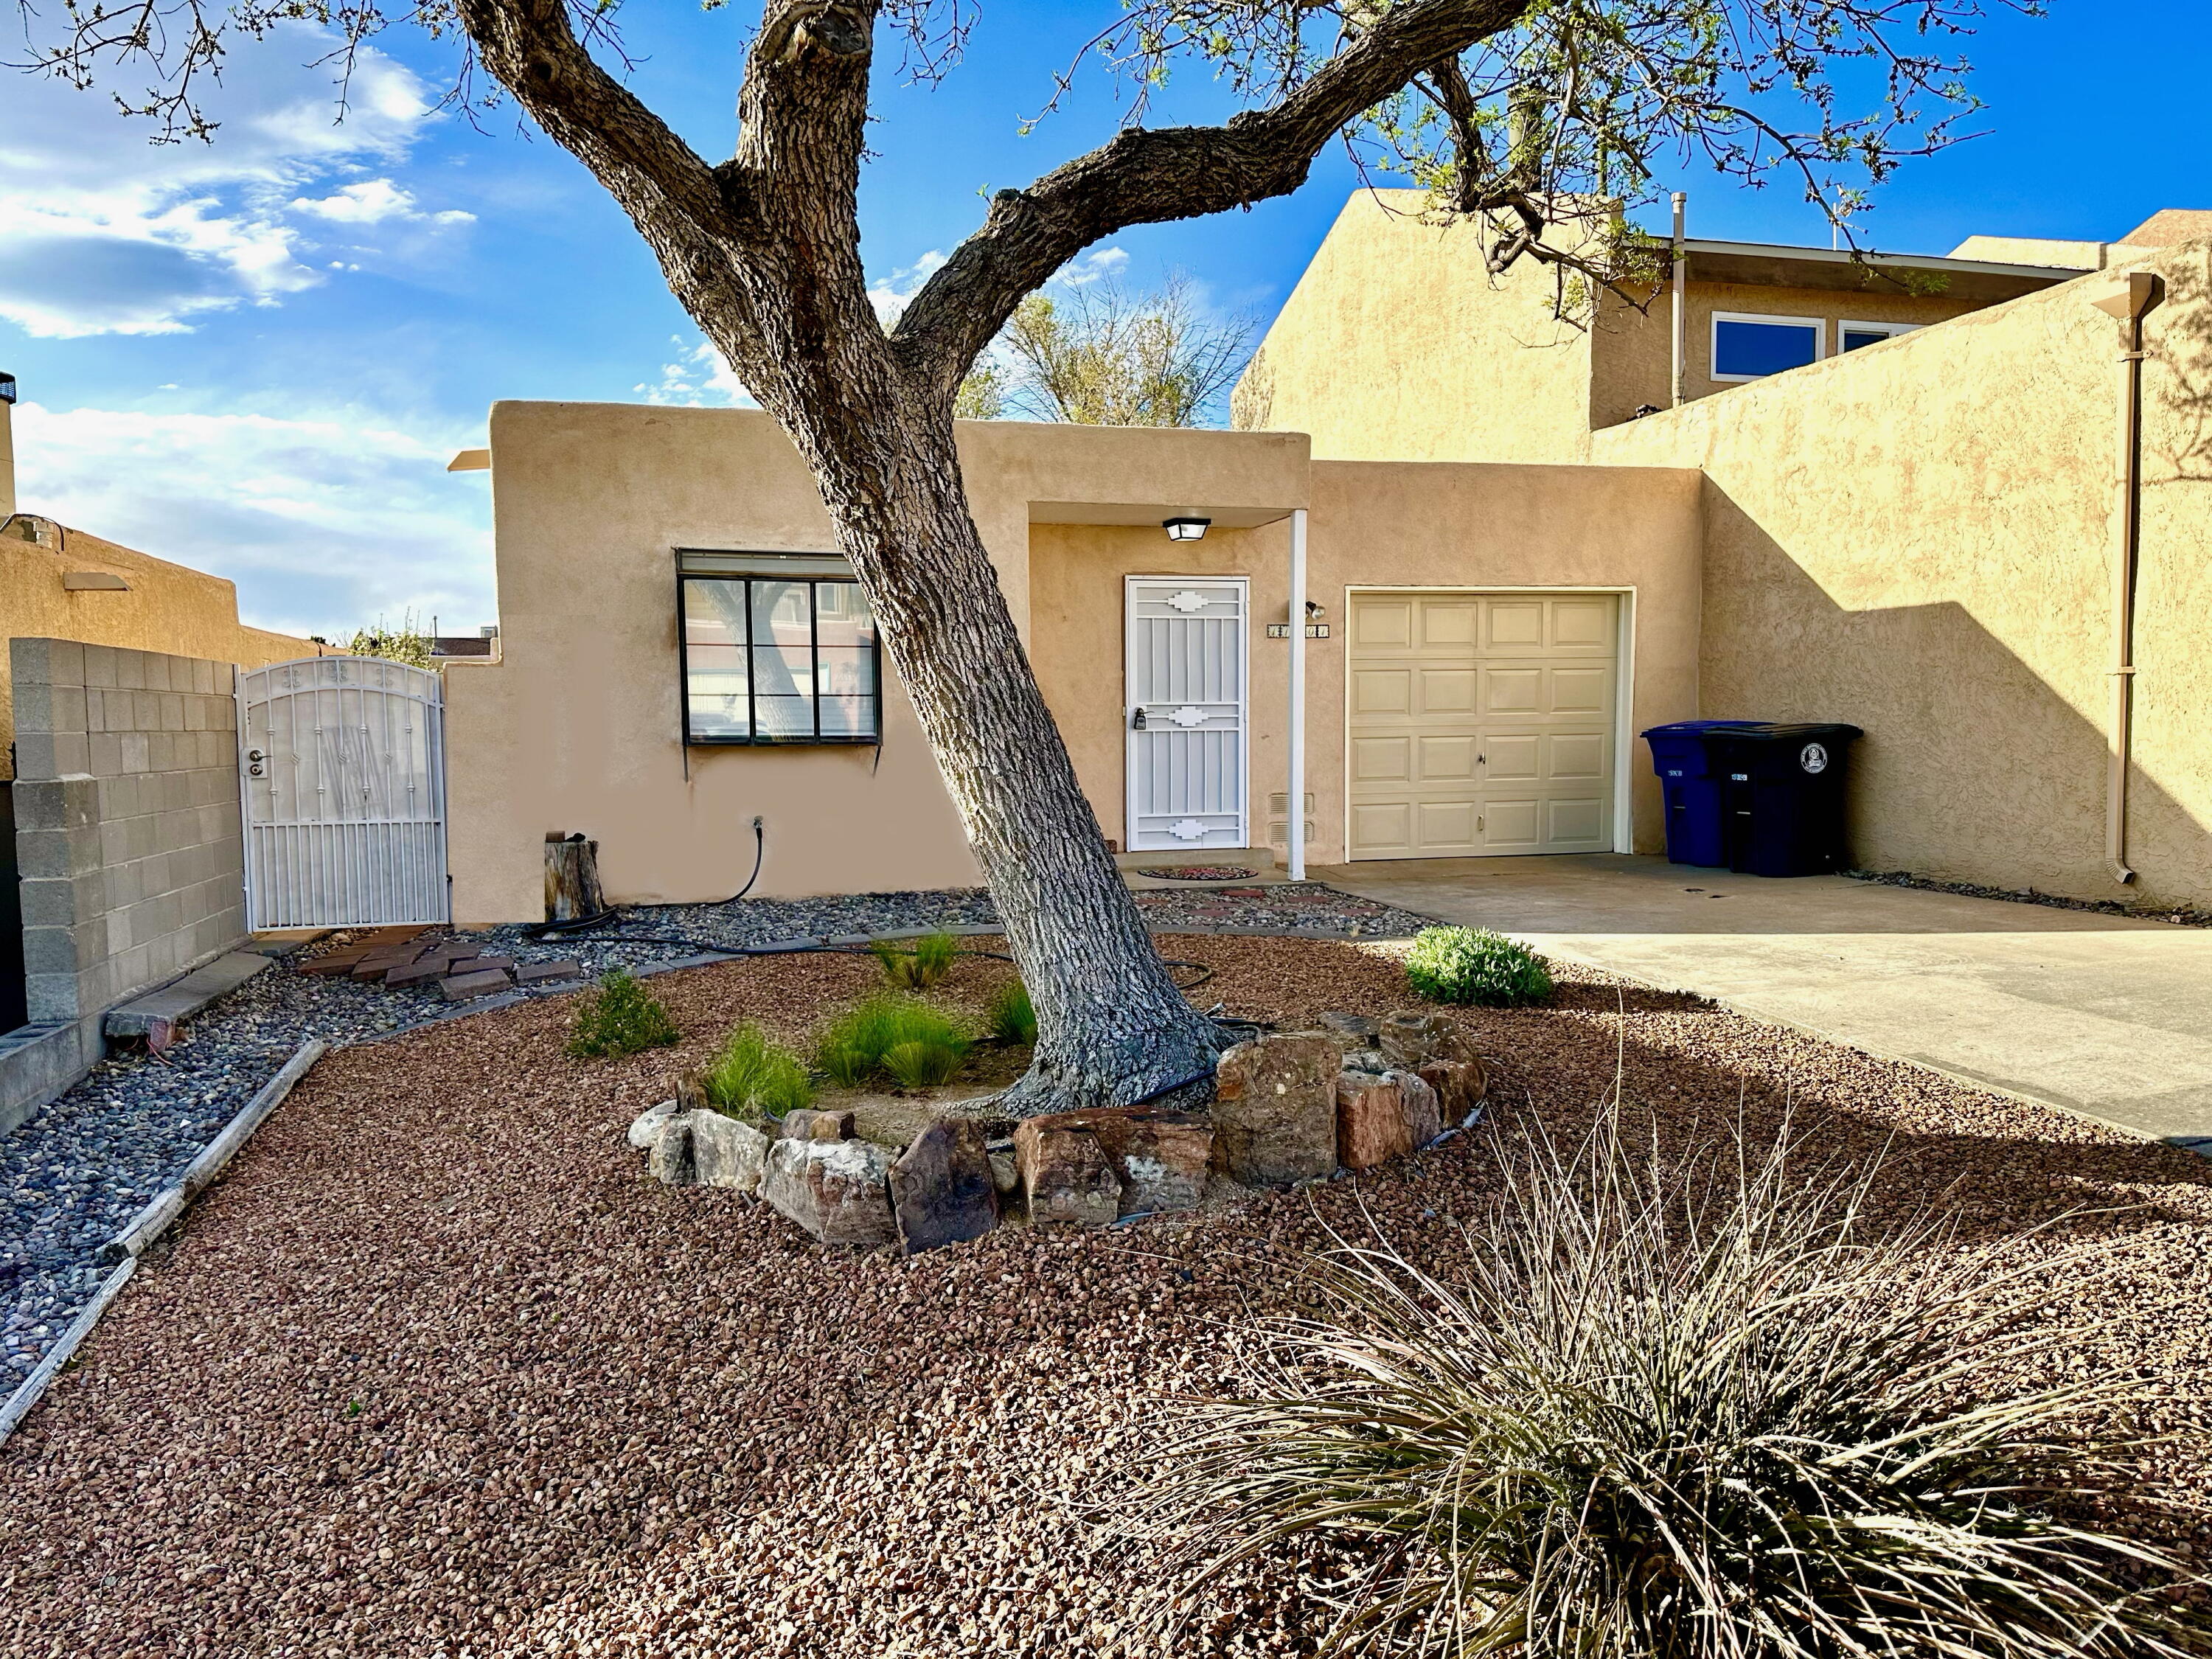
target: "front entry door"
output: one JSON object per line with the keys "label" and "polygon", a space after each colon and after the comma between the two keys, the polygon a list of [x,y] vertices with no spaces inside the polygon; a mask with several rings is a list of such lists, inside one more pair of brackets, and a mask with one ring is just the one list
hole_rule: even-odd
{"label": "front entry door", "polygon": [[1146,577],[1127,578],[1125,700],[1127,847],[1132,850],[1246,847],[1247,584],[1244,578]]}
{"label": "front entry door", "polygon": [[1620,600],[1614,594],[1417,592],[1354,593],[1350,602],[1348,735],[1349,856],[1354,860],[1612,850]]}

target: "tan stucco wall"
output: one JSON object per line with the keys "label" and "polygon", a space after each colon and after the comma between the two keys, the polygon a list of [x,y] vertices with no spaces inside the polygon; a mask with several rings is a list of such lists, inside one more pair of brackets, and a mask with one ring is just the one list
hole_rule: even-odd
{"label": "tan stucco wall", "polygon": [[[217,660],[249,667],[317,654],[318,647],[307,641],[240,624],[234,584],[222,579],[122,547],[83,532],[63,527],[61,550],[0,535],[0,639],[44,637]],[[128,591],[67,591],[63,585],[65,573],[95,570],[120,576],[131,585]],[[0,681],[0,776],[9,775],[3,746],[13,726],[11,692]]]}
{"label": "tan stucco wall", "polygon": [[1589,429],[1589,336],[1553,314],[1558,280],[1554,270],[1524,259],[1498,278],[1486,272],[1482,240],[1468,221],[1442,227],[1423,222],[1425,191],[1360,191],[1349,199],[1248,367],[1232,402],[1237,428],[1309,432],[1316,458],[1554,463],[1582,459]]}
{"label": "tan stucco wall", "polygon": [[[2088,303],[2115,280],[2097,275],[1597,435],[1593,452],[1601,463],[1702,467],[1706,474],[1701,713],[1708,716],[1843,720],[1868,729],[1855,763],[1854,858],[1864,866],[2095,898],[2126,896],[2103,862],[2121,327]],[[2212,749],[2203,725],[2212,689],[2212,254],[2201,244],[2145,261],[2169,281],[2169,301],[2149,319],[2132,852],[2143,897],[2212,903]]]}
{"label": "tan stucco wall", "polygon": [[[712,899],[734,892],[750,867],[752,814],[768,820],[763,896],[930,886],[976,879],[965,841],[909,708],[892,693],[880,766],[871,749],[696,748],[683,776],[672,548],[824,550],[832,545],[828,521],[802,461],[764,414],[595,405],[499,404],[491,422],[502,661],[447,678],[451,869],[458,919],[532,920],[542,915],[542,845],[548,830],[592,835],[609,896],[627,902]],[[1680,718],[1695,706],[1697,495],[1695,475],[1545,467],[1309,463],[1302,435],[1031,426],[994,422],[962,428],[963,469],[987,544],[1026,626],[1032,661],[1107,835],[1123,837],[1123,577],[1131,574],[1243,574],[1250,577],[1250,839],[1265,845],[1268,796],[1285,788],[1288,643],[1264,635],[1287,611],[1288,511],[1310,502],[1310,589],[1340,623],[1346,586],[1591,586],[1633,588],[1637,607],[1636,720]],[[1315,860],[1342,855],[1342,663],[1336,639],[1310,646],[1308,787],[1316,798]],[[1213,515],[1217,527],[1197,544],[1167,543],[1158,520],[1181,508]],[[1660,826],[1638,784],[1638,842],[1652,844]]]}

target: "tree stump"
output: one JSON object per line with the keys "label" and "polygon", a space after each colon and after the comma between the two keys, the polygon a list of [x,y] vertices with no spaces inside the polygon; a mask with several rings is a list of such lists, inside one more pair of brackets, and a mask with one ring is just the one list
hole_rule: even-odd
{"label": "tree stump", "polygon": [[596,866],[597,843],[579,834],[567,838],[548,836],[544,849],[544,897],[548,922],[579,920],[599,914],[605,908]]}

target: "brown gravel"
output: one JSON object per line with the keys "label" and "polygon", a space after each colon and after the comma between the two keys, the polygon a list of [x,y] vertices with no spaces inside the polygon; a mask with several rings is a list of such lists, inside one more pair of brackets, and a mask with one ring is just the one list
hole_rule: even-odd
{"label": "brown gravel", "polygon": [[[621,1131],[739,1014],[791,1030],[817,1004],[866,989],[875,969],[854,958],[793,957],[732,963],[654,981],[689,1034],[684,1048],[605,1063],[562,1056],[563,1004],[535,1003],[325,1060],[142,1273],[0,1462],[0,1652],[8,1655],[802,1656],[1150,1655],[1134,1621],[1157,1586],[1127,1553],[1091,1548],[1080,1509],[1127,1461],[1160,1393],[1207,1387],[1220,1372],[1219,1316],[1282,1293],[1267,1262],[1370,1211],[1408,1247],[1441,1249],[1486,1189],[1492,1159],[1481,1136],[1462,1137],[1378,1176],[1260,1199],[1244,1211],[1082,1237],[1021,1230],[913,1260],[827,1252],[732,1193],[649,1185]],[[2101,1322],[2079,1365],[2157,1368],[2197,1395],[2208,1368],[2212,1171],[2188,1155],[1583,970],[1566,971],[1556,1007],[1474,1017],[1504,1117],[1579,1122],[1615,1073],[1670,1134],[1791,1103],[1826,1145],[1860,1153],[1894,1142],[1885,1180],[1899,1199],[1948,1190],[1969,1234],[1997,1235],[2072,1209],[2130,1206],[2061,1229],[2100,1238],[2108,1269],[2094,1286],[2053,1283],[2054,1317],[2087,1297]],[[1376,1012],[1408,1003],[1388,946],[1179,936],[1164,945],[1220,970],[1199,1000],[1296,1024],[1326,1006]],[[1300,1652],[1296,1595],[1262,1581],[1196,1624],[1178,1654]],[[2149,1474],[2212,1492],[2204,1464],[2169,1452]]]}

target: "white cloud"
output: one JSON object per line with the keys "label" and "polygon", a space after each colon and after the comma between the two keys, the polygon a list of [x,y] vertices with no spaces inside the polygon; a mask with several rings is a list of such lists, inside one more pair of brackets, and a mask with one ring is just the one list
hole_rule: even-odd
{"label": "white cloud", "polygon": [[758,404],[713,343],[702,338],[686,349],[684,336],[672,336],[670,343],[683,349],[675,361],[662,365],[659,380],[638,383],[633,389],[650,404],[695,407],[733,406],[755,407]]}
{"label": "white cloud", "polygon": [[252,414],[164,414],[86,409],[58,412],[28,402],[15,410],[17,469],[24,507],[155,556],[232,579],[245,621],[288,632],[330,635],[410,608],[455,633],[495,620],[489,493],[483,473],[446,474],[443,467],[459,448],[481,446],[481,434],[465,428],[399,430],[380,417],[343,412],[314,418],[278,418]]}
{"label": "white cloud", "polygon": [[1079,288],[1104,278],[1117,276],[1128,266],[1130,257],[1127,251],[1117,246],[1109,246],[1085,252],[1066,265],[1051,279],[1053,284],[1070,288]]}
{"label": "white cloud", "polygon": [[884,325],[888,328],[933,274],[947,262],[947,255],[933,249],[923,254],[913,265],[895,270],[890,276],[877,279],[868,289],[868,298]]}
{"label": "white cloud", "polygon": [[339,123],[329,70],[303,61],[325,55],[328,38],[295,25],[229,61],[222,87],[210,89],[209,112],[220,125],[213,143],[151,146],[147,125],[118,116],[105,91],[82,93],[55,81],[14,76],[0,149],[0,314],[34,335],[154,334],[188,331],[195,316],[244,304],[269,304],[326,279],[302,257],[313,252],[317,226],[366,225],[394,219],[453,224],[469,215],[422,210],[387,178],[339,182],[402,158],[434,112],[422,84],[410,69],[372,51],[356,62],[348,116]]}

